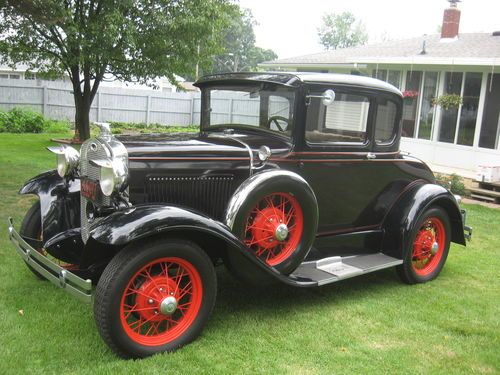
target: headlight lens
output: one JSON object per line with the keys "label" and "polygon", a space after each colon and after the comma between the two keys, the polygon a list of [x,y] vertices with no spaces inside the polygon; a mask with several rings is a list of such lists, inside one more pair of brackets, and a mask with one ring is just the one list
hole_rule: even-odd
{"label": "headlight lens", "polygon": [[62,177],[68,176],[76,170],[78,166],[80,155],[78,151],[72,147],[62,145],[57,147],[48,147],[47,149],[52,152],[56,154],[57,168],[58,174]]}
{"label": "headlight lens", "polygon": [[100,178],[99,182],[100,184],[101,190],[105,196],[110,196],[116,191],[123,191],[124,188],[126,188],[128,173],[128,169],[126,161],[121,158],[117,159],[111,160],[94,160],[90,162],[100,167]]}

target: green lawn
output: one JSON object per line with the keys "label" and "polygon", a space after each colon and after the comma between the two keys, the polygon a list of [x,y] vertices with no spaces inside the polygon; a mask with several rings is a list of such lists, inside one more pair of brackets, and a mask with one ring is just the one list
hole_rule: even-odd
{"label": "green lawn", "polygon": [[466,249],[453,244],[446,266],[438,279],[425,285],[409,286],[400,283],[393,270],[383,271],[315,289],[304,290],[279,285],[263,289],[245,287],[228,276],[223,269],[219,270],[219,291],[215,310],[203,334],[197,341],[173,354],[161,355],[138,361],[125,361],[116,357],[101,340],[94,325],[91,307],[80,302],[48,283],[37,280],[25,266],[8,241],[6,219],[11,214],[18,225],[33,198],[17,196],[17,190],[25,180],[53,166],[56,159],[45,148],[51,135],[0,135],[0,374],[85,374],[166,373],[211,374],[223,373],[358,374],[464,374],[479,373],[491,374],[500,372],[500,290],[499,285],[500,211],[473,205],[468,206],[469,222],[474,228],[474,239]]}

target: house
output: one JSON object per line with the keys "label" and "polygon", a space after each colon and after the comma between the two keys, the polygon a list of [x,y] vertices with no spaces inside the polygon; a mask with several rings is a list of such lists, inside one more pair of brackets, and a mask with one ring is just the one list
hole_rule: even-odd
{"label": "house", "polygon": [[[474,178],[477,170],[482,166],[500,166],[500,32],[459,34],[460,12],[457,6],[458,0],[448,0],[451,4],[444,12],[441,34],[329,51],[316,54],[276,60],[260,64],[264,69],[273,70],[326,72],[354,74],[371,76],[393,84],[403,92],[404,102],[401,149],[426,161],[435,171],[445,173],[456,173],[465,177]],[[450,94],[460,95],[462,104],[445,109],[432,100]]]}

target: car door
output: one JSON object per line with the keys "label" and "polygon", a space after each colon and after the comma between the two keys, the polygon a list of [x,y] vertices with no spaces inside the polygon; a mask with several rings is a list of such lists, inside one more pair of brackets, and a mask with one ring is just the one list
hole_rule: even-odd
{"label": "car door", "polygon": [[[375,120],[377,115],[377,96],[369,90],[340,87],[313,86],[308,94],[312,96],[320,96],[325,89],[332,88],[336,93],[334,103],[325,107],[318,98],[310,98],[308,104],[304,139],[302,149],[296,153],[300,160],[299,167],[303,175],[316,193],[319,207],[319,219],[318,236],[326,236],[359,231],[367,231],[379,228],[388,203],[388,190],[392,191],[391,182],[395,173],[393,160],[397,152],[388,147],[379,153],[374,137]],[[390,129],[385,131],[391,135],[379,133],[377,137],[387,138],[392,145],[395,140],[395,118],[393,117]]]}

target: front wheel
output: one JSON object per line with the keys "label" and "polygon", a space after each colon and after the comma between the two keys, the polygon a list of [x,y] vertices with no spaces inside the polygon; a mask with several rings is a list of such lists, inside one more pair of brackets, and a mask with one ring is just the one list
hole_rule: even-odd
{"label": "front wheel", "polygon": [[434,207],[423,212],[420,216],[410,236],[410,246],[405,251],[403,262],[397,269],[399,275],[402,280],[408,284],[423,283],[435,279],[441,271],[446,261],[449,250],[450,243],[451,227],[448,216],[442,208]]}
{"label": "front wheel", "polygon": [[[40,202],[37,200],[27,212],[22,222],[20,229],[20,235],[26,240],[33,240],[41,242],[43,240],[41,220],[41,209]],[[78,267],[73,264],[65,262],[51,255],[41,246],[36,246],[35,250],[62,267],[70,270]],[[34,275],[41,280],[45,281],[47,279],[39,273],[26,262],[27,266]]]}
{"label": "front wheel", "polygon": [[187,344],[199,336],[212,311],[216,296],[216,277],[214,268],[210,259],[203,250],[193,243],[183,240],[161,239],[143,243],[133,244],[125,248],[114,257],[104,271],[97,286],[94,305],[94,315],[99,332],[106,343],[120,356],[126,358],[141,358],[161,352],[169,352]]}

